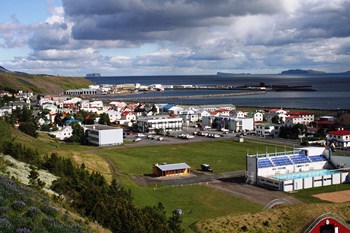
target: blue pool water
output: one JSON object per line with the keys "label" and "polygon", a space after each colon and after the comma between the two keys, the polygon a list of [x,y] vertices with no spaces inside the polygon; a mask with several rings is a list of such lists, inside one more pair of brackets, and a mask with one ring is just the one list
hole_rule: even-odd
{"label": "blue pool water", "polygon": [[296,173],[285,174],[281,175],[273,176],[273,178],[281,179],[282,180],[290,180],[304,178],[314,177],[328,175],[329,175],[341,172],[338,170],[316,170],[312,171]]}

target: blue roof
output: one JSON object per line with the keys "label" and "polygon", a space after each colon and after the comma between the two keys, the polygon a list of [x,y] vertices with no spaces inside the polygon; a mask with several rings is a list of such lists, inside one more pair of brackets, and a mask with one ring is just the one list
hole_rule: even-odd
{"label": "blue roof", "polygon": [[165,171],[173,170],[186,169],[191,168],[190,166],[185,163],[179,163],[177,164],[172,164],[160,165],[156,165],[160,170]]}
{"label": "blue roof", "polygon": [[80,120],[72,119],[68,119],[70,120],[66,120],[66,124],[70,124],[74,122],[82,123],[81,122]]}
{"label": "blue roof", "polygon": [[166,111],[167,111],[171,108],[175,106],[176,105],[170,104],[165,104],[167,105],[163,106],[163,110]]}

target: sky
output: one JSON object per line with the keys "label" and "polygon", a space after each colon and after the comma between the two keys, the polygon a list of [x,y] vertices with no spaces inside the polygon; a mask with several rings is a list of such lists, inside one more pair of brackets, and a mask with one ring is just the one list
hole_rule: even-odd
{"label": "sky", "polygon": [[214,74],[218,72],[268,74],[296,68],[318,70],[328,72],[342,72],[350,70],[350,0],[191,0],[24,0],[1,0],[0,17],[0,66],[13,70],[36,74],[47,74],[67,76],[84,76],[88,73],[100,73],[104,76],[149,75],[179,75]]}

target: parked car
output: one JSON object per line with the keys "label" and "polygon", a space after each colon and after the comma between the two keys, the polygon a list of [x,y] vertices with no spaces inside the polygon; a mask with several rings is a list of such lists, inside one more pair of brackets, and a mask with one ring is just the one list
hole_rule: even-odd
{"label": "parked car", "polygon": [[142,140],[141,138],[136,138],[132,141],[137,142],[138,142]]}
{"label": "parked car", "polygon": [[211,169],[210,165],[206,164],[201,164],[201,167],[202,171],[211,172],[213,172],[212,167]]}
{"label": "parked car", "polygon": [[143,133],[139,133],[138,132],[137,137],[145,137],[147,135],[141,134]]}

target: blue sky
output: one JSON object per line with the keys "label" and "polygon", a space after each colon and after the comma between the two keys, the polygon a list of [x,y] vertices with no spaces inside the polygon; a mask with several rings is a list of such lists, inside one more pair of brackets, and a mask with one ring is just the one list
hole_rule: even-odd
{"label": "blue sky", "polygon": [[330,72],[341,72],[350,70],[350,0],[338,0],[321,1],[313,0],[222,0],[218,1],[204,0],[130,0],[126,1],[116,0],[12,0],[2,2],[0,10],[0,65],[8,69],[32,73],[40,73],[83,76],[87,73],[98,72],[104,75],[214,74],[218,72],[247,73],[278,73],[283,70],[296,68],[320,70]]}

